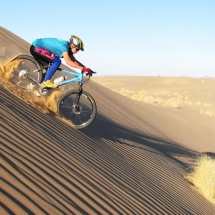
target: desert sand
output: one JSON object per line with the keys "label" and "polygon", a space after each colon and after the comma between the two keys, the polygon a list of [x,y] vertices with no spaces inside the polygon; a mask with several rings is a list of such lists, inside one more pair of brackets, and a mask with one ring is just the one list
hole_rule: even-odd
{"label": "desert sand", "polygon": [[[207,78],[196,79],[187,77],[174,78],[163,77],[95,77],[83,88],[96,99],[98,111],[95,121],[89,126],[82,130],[76,130],[56,116],[56,111],[49,102],[50,98],[54,98],[52,103],[56,102],[57,97],[44,97],[41,102],[32,100],[32,96],[21,90],[4,78],[5,71],[1,70],[0,84],[1,94],[0,100],[1,106],[1,186],[2,190],[1,197],[2,206],[0,210],[0,214],[127,214],[215,214],[215,205],[204,198],[183,176],[190,172],[195,163],[195,159],[200,155],[206,153],[214,158],[215,152],[215,80]],[[0,61],[1,65],[11,58],[19,54],[29,54],[29,44],[4,28],[0,27]]]}

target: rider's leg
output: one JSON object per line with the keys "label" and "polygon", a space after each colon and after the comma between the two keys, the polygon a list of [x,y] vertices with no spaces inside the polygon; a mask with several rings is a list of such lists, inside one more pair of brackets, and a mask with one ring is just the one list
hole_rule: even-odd
{"label": "rider's leg", "polygon": [[52,77],[59,66],[60,66],[61,62],[60,58],[56,56],[55,57],[52,62],[52,64],[48,70],[44,79],[43,84],[45,87],[52,88],[57,88],[58,85],[53,83],[50,81],[51,77]]}
{"label": "rider's leg", "polygon": [[48,70],[44,79],[44,81],[50,80],[51,78],[54,74],[58,67],[60,66],[61,62],[60,58],[56,56],[55,57],[52,62],[52,64]]}
{"label": "rider's leg", "polygon": [[[43,50],[43,49],[38,48],[32,45],[30,48],[30,52],[33,57],[44,67],[51,63],[54,57],[55,56],[51,57],[53,58],[47,57],[47,53],[45,57]],[[46,73],[47,72],[43,73],[43,77],[42,80],[43,82]],[[52,56],[52,54],[50,51],[49,54],[50,52],[49,56]],[[49,68],[45,68],[46,70]]]}
{"label": "rider's leg", "polygon": [[59,66],[60,66],[61,62],[60,58],[56,56],[52,53],[47,50],[33,46],[31,46],[30,49],[30,51],[32,55],[38,62],[44,66],[48,64],[48,63],[52,63],[51,67],[50,67],[46,73],[43,83],[43,86],[50,88],[56,88],[57,86],[57,84],[52,83],[50,80],[53,75]]}
{"label": "rider's leg", "polygon": [[45,66],[52,62],[53,58],[54,60],[55,55],[54,55],[50,52],[41,48],[38,48],[34,46],[31,46],[30,48],[30,52],[33,57],[43,66]]}

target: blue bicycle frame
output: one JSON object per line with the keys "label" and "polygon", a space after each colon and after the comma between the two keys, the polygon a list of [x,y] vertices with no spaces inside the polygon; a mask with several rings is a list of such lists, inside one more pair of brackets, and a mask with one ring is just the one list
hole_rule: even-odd
{"label": "blue bicycle frame", "polygon": [[75,72],[64,69],[58,68],[58,70],[62,72],[76,77],[68,79],[67,79],[59,83],[58,86],[65,84],[68,84],[74,82],[78,82],[82,83],[83,82],[83,78],[84,74],[82,73]]}

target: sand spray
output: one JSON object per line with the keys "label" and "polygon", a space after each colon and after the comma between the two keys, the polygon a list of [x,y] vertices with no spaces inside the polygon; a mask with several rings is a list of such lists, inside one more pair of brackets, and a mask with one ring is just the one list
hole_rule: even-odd
{"label": "sand spray", "polygon": [[[4,63],[4,64],[0,66],[0,74],[1,80],[0,78],[0,83],[5,89],[9,91],[14,95],[26,103],[38,109],[44,113],[51,113],[57,114],[57,101],[59,97],[59,96],[63,93],[64,89],[62,86],[61,90],[55,89],[52,93],[48,93],[48,95],[39,97],[37,96],[33,93],[29,93],[25,91],[24,91],[18,86],[9,81],[10,80],[14,71],[19,65],[22,61],[23,60],[13,60],[18,56],[15,56],[9,60]],[[65,121],[67,121],[62,118],[58,117],[61,121],[65,122]],[[67,122],[71,127],[72,123]]]}

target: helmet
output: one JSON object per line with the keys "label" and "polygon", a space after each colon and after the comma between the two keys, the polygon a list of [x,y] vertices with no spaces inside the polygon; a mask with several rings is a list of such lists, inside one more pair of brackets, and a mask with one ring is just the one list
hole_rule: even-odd
{"label": "helmet", "polygon": [[83,51],[84,51],[84,45],[81,39],[78,37],[74,35],[71,35],[70,42],[71,43],[73,44],[78,48]]}

